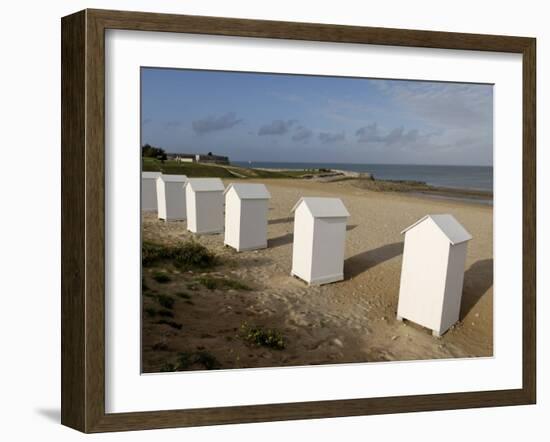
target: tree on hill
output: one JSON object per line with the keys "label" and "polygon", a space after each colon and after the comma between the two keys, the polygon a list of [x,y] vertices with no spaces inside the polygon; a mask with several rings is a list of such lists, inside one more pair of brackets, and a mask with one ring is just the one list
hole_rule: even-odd
{"label": "tree on hill", "polygon": [[155,158],[160,160],[163,161],[167,159],[167,156],[165,150],[161,148],[152,146],[150,144],[146,144],[142,146],[142,157]]}

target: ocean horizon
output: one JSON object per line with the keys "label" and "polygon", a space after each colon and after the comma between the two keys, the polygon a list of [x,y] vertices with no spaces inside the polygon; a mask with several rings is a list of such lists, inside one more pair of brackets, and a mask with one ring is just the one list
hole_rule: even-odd
{"label": "ocean horizon", "polygon": [[323,168],[344,170],[354,172],[370,173],[377,179],[396,181],[400,180],[421,181],[429,185],[441,187],[487,191],[493,192],[493,166],[465,166],[435,165],[415,165],[350,163],[285,162],[245,161],[233,161],[232,163],[242,167],[257,168],[286,169],[316,169]]}

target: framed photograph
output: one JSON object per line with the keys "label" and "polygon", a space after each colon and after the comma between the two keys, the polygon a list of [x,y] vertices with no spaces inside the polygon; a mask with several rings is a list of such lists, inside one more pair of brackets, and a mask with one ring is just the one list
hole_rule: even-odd
{"label": "framed photograph", "polygon": [[535,288],[536,273],[535,38],[97,10],[87,10],[62,18],[62,423],[84,432],[98,432],[531,404],[536,401]]}

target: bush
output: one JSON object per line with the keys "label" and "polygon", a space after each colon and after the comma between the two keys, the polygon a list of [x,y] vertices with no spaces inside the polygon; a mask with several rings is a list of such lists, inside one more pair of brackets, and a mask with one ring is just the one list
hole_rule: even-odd
{"label": "bush", "polygon": [[166,362],[160,369],[160,372],[171,372],[175,371],[175,366],[174,364],[170,362]]}
{"label": "bush", "polygon": [[245,341],[254,345],[272,348],[280,351],[286,347],[285,339],[280,332],[274,329],[264,329],[263,327],[255,326],[250,326],[246,323],[241,325],[241,335]]}
{"label": "bush", "polygon": [[153,273],[152,277],[156,282],[164,284],[170,282],[171,280],[170,276],[164,272],[158,272],[160,271]]}
{"label": "bush", "polygon": [[171,320],[161,319],[157,321],[154,323],[161,325],[167,325],[175,329],[180,330],[182,329],[182,324],[176,322]]}
{"label": "bush", "polygon": [[252,290],[251,287],[242,282],[235,280],[228,279],[224,279],[223,282],[224,287],[231,289],[248,291]]}
{"label": "bush", "polygon": [[183,371],[188,369],[194,365],[202,365],[205,369],[210,370],[222,368],[220,362],[210,353],[206,351],[200,351],[196,352],[183,352],[179,353],[175,363],[171,362],[165,363],[160,372],[175,371]]}
{"label": "bush", "polygon": [[161,148],[152,146],[148,144],[146,144],[142,146],[142,157],[155,158],[161,159],[162,160],[166,160],[167,156],[165,150]]}
{"label": "bush", "polygon": [[221,364],[219,362],[213,355],[208,352],[204,351],[200,351],[200,352],[195,353],[195,357],[196,363],[198,363],[202,365],[208,370],[216,369],[220,368]]}
{"label": "bush", "polygon": [[174,316],[173,312],[172,312],[168,310],[161,310],[157,312],[158,315],[162,317],[168,317],[173,318]]}
{"label": "bush", "polygon": [[190,268],[203,269],[213,267],[216,263],[216,256],[205,247],[197,242],[191,241],[174,246],[164,246],[144,241],[142,245],[142,266],[149,266],[156,262],[164,260],[172,261],[175,266],[179,268]]}
{"label": "bush", "polygon": [[207,288],[211,290],[222,289],[228,289],[245,290],[247,291],[252,289],[245,284],[239,281],[230,279],[210,277],[211,276],[203,276],[198,279],[198,282]]}
{"label": "bush", "polygon": [[161,294],[156,296],[156,299],[159,304],[163,307],[167,309],[172,309],[174,305],[175,301],[171,296]]}
{"label": "bush", "polygon": [[150,317],[155,317],[157,314],[157,310],[153,308],[149,307],[144,309],[145,313]]}
{"label": "bush", "polygon": [[169,348],[167,344],[163,342],[156,342],[152,347],[153,350],[158,351],[167,351]]}

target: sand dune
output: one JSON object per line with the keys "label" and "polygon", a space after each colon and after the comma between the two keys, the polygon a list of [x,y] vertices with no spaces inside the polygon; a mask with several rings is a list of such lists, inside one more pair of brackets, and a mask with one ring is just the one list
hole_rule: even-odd
{"label": "sand dune", "polygon": [[[394,193],[374,192],[356,188],[351,181],[323,183],[300,180],[263,179],[271,193],[267,250],[237,253],[223,245],[223,235],[197,236],[197,240],[220,256],[223,265],[215,269],[213,276],[234,278],[251,286],[255,290],[209,290],[203,287],[189,288],[199,275],[195,272],[180,272],[171,268],[172,282],[160,285],[149,277],[153,269],[144,269],[145,280],[152,289],[175,297],[174,320],[182,324],[181,331],[144,319],[143,342],[143,371],[157,371],[180,352],[204,351],[214,356],[222,368],[278,366],[485,356],[492,356],[493,304],[493,282],[492,207],[470,203],[422,198]],[[461,321],[441,338],[433,338],[430,331],[410,323],[395,321],[403,245],[401,230],[428,213],[449,213],[455,216],[473,236],[467,254]],[[290,211],[300,196],[339,196],[352,216],[348,221],[344,281],[319,287],[311,287],[290,276],[293,222]],[[170,244],[193,237],[186,231],[184,222],[164,223],[151,214],[143,213],[143,239]],[[285,338],[286,348],[281,350],[252,346],[241,339],[240,330],[243,323],[278,329]],[[183,289],[190,297],[185,300],[176,297]],[[188,369],[205,369],[199,363]],[[144,306],[151,302],[144,298]]]}

